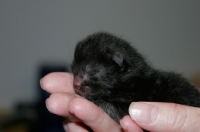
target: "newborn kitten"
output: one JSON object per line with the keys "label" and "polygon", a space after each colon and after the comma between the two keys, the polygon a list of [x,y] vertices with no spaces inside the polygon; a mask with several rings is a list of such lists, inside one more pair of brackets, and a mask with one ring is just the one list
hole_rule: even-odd
{"label": "newborn kitten", "polygon": [[172,102],[191,106],[200,107],[200,94],[197,89],[193,86],[185,79],[179,75],[174,73],[166,72],[161,71],[154,69],[148,65],[142,56],[127,42],[117,37],[107,33],[96,33],[86,38],[78,43],[76,47],[74,56],[74,60],[72,64],[72,69],[74,76],[74,86],[76,93],[80,95],[93,102],[101,108],[115,120],[118,122],[123,116],[128,115],[128,108],[131,102],[140,101],[167,102]]}

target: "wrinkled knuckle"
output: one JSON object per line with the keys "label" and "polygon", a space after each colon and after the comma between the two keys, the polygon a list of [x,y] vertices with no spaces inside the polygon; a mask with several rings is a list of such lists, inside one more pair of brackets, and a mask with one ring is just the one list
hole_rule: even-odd
{"label": "wrinkled knuckle", "polygon": [[172,132],[182,131],[183,128],[184,130],[185,123],[186,125],[187,115],[188,115],[187,111],[184,107],[180,107],[182,106],[178,104],[172,104],[172,108],[170,112],[169,111],[168,119],[168,123],[169,123],[171,127],[170,127]]}

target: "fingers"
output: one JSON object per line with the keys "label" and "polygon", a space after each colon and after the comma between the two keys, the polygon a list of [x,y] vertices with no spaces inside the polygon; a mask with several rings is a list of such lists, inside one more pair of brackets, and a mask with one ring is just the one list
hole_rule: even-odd
{"label": "fingers", "polygon": [[143,129],[142,129],[134,123],[132,119],[131,120],[130,116],[126,115],[128,116],[123,117],[120,121],[120,123],[124,131],[125,132],[143,132]]}
{"label": "fingers", "polygon": [[181,105],[172,103],[155,103],[135,102],[130,105],[129,109],[129,113],[131,117],[137,125],[149,131],[158,132],[189,132],[200,131],[200,126],[199,128],[200,120],[200,109],[198,108],[186,106]]}
{"label": "fingers", "polygon": [[57,114],[57,115],[65,117],[70,116],[71,113],[70,113],[68,109],[69,109],[69,104],[71,100],[72,100],[76,97],[75,94],[65,93],[53,93],[53,95],[52,93],[48,99],[46,99],[46,106],[48,110],[52,113]]}
{"label": "fingers", "polygon": [[72,74],[68,73],[60,72],[53,72],[55,73],[51,73],[47,75],[40,80],[41,88],[50,93],[59,92],[63,92],[74,93],[73,82],[73,78],[74,78]]}
{"label": "fingers", "polygon": [[[122,132],[120,125],[112,119],[102,110],[97,106],[91,102],[83,98],[79,97],[78,98],[75,94],[65,93],[53,93],[46,101],[46,105],[49,111],[52,113],[65,117],[68,117],[66,118],[73,121],[73,122],[69,122],[64,125],[64,128],[71,132],[79,130],[82,132],[87,131],[87,129],[83,124],[85,124],[91,128],[94,132]],[[76,117],[77,118],[83,122],[82,126],[81,123],[74,122],[74,121]]]}
{"label": "fingers", "polygon": [[[68,123],[65,123],[64,128],[68,130],[69,132],[71,131],[75,131],[79,130],[81,132],[88,131],[88,129],[84,126],[86,125],[90,127],[94,132],[122,132],[121,126],[107,115],[106,113],[97,106],[91,102],[85,99],[78,97],[74,94],[73,83],[73,75],[68,73],[61,73],[56,72],[58,73],[51,73],[47,75],[43,78],[41,80],[41,85],[43,89],[50,93],[51,93],[51,95],[46,101],[46,105],[49,111],[55,114],[69,118],[68,119]],[[78,122],[80,123],[74,121],[75,118],[78,118],[82,123]],[[69,120],[71,121],[73,122],[69,122]]]}
{"label": "fingers", "polygon": [[71,101],[69,106],[70,108],[70,112],[74,114],[77,117],[85,124],[91,128],[94,132],[122,132],[122,130],[119,124],[112,119],[102,110],[94,104],[85,99],[81,98],[76,98]]}
{"label": "fingers", "polygon": [[88,132],[87,128],[81,123],[79,122],[67,122],[69,121],[66,122],[63,124],[64,128],[65,131],[68,132]]}
{"label": "fingers", "polygon": [[70,113],[69,109],[69,105],[70,101],[77,97],[76,96],[76,95],[68,93],[54,93],[46,100],[46,104],[47,108],[50,112],[60,116],[66,117],[67,119],[63,124],[64,128],[66,132],[75,132],[73,131],[80,132],[86,132],[87,130],[87,128],[81,123],[79,119],[72,114]]}

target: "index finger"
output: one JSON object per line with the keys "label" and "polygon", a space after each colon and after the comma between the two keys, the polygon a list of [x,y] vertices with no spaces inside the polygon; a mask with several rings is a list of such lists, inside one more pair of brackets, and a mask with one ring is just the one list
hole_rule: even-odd
{"label": "index finger", "polygon": [[62,92],[75,93],[73,86],[73,81],[74,77],[73,74],[69,73],[61,72],[54,72],[49,74],[48,74],[40,80],[40,84],[42,88],[43,89],[49,93]]}
{"label": "index finger", "polygon": [[121,132],[123,131],[120,125],[115,121],[101,109],[93,103],[83,98],[76,98],[72,100],[69,105],[69,111],[82,121],[82,122],[88,126],[95,132]]}

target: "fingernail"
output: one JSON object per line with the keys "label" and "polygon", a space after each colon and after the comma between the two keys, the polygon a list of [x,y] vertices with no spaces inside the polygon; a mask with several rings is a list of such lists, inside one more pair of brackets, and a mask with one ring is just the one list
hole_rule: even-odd
{"label": "fingernail", "polygon": [[156,106],[141,102],[133,102],[129,107],[129,112],[130,116],[132,119],[133,120],[137,122],[148,124],[149,124],[153,123],[156,118],[157,112],[157,108]]}
{"label": "fingernail", "polygon": [[41,84],[43,78],[41,78],[40,81],[40,86]]}
{"label": "fingernail", "polygon": [[39,82],[40,83],[40,87],[42,83],[42,79],[43,79],[42,77]]}
{"label": "fingernail", "polygon": [[123,122],[121,121],[123,120],[120,120],[120,124],[125,132],[127,131],[127,125]]}
{"label": "fingernail", "polygon": [[69,122],[67,121],[63,121],[63,127],[66,132],[68,132],[69,129],[67,123]]}
{"label": "fingernail", "polygon": [[69,130],[68,125],[64,125],[63,127],[66,132],[70,131]]}
{"label": "fingernail", "polygon": [[51,113],[52,113],[48,107],[47,102],[47,100],[50,98],[47,98],[45,102],[46,104],[46,109]]}

